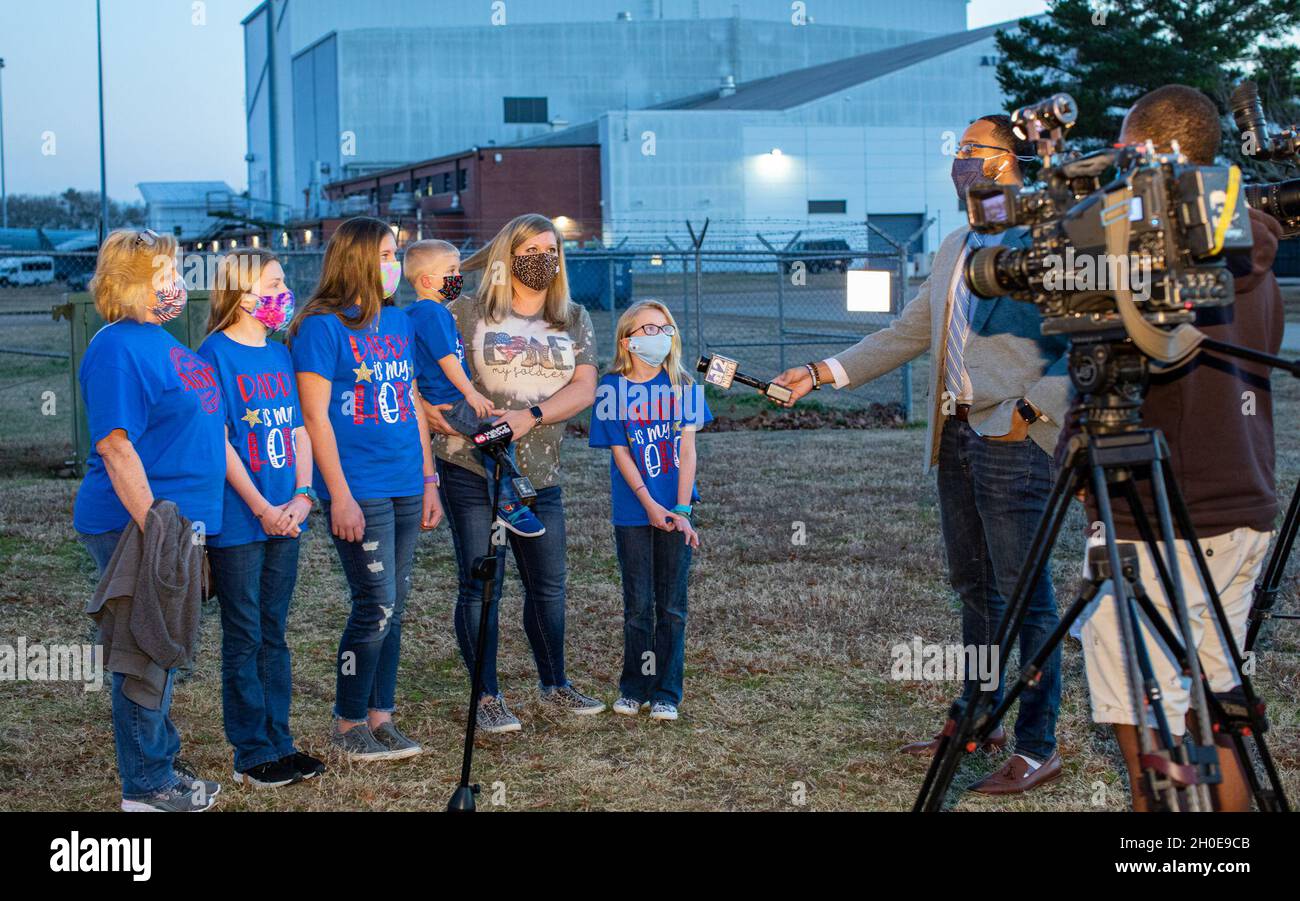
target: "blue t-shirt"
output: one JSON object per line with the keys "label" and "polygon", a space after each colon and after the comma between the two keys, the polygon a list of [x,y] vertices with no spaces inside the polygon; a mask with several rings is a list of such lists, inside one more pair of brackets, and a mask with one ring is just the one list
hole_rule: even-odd
{"label": "blue t-shirt", "polygon": [[[411,324],[404,310],[386,305],[367,329],[355,329],[344,325],[334,313],[315,314],[304,319],[290,347],[295,371],[314,373],[330,380],[329,419],[333,429],[342,469],[352,495],[356,500],[421,495],[423,491],[423,453],[412,388],[417,373],[412,350]],[[314,475],[314,488],[322,498],[330,497],[318,466]],[[347,312],[356,314],[356,306]]]}
{"label": "blue t-shirt", "polygon": [[181,513],[210,537],[222,528],[222,504],[225,475],[224,401],[211,364],[186,348],[159,325],[122,320],[101,328],[90,342],[79,368],[79,382],[86,409],[91,450],[87,462],[87,471],[74,504],[74,528],[84,534],[100,534],[124,528],[131,519],[114,490],[96,444],[115,430],[124,430],[139,457],[153,495],[176,503]]}
{"label": "blue t-shirt", "polygon": [[456,356],[468,380],[472,381],[464,349],[453,314],[440,302],[430,299],[421,299],[404,309],[412,324],[417,369],[419,373],[419,390],[424,399],[433,404],[455,403],[465,397],[447,377],[437,361],[451,354]]}
{"label": "blue t-shirt", "polygon": [[[705,401],[702,385],[683,383],[675,395],[667,371],[662,371],[646,383],[634,382],[619,374],[607,374],[598,382],[591,420],[589,445],[593,447],[627,446],[652,498],[670,511],[678,502],[679,446],[683,429],[701,427],[713,419]],[[647,526],[649,520],[639,500],[618,469],[611,452],[610,466],[612,523],[617,526]],[[692,485],[692,503],[699,495]]]}
{"label": "blue t-shirt", "polygon": [[[303,425],[291,357],[284,345],[270,340],[264,347],[246,346],[219,332],[209,335],[196,352],[212,364],[225,402],[225,422],[229,444],[235,449],[255,486],[270,504],[279,505],[291,499],[296,487],[297,458],[294,430]],[[225,487],[222,531],[209,543],[216,548],[267,540],[269,537],[255,515],[227,480]]]}

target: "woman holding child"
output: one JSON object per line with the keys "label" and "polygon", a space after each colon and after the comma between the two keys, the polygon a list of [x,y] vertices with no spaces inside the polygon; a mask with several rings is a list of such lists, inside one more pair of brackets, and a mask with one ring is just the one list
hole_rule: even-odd
{"label": "woman holding child", "polygon": [[[444,415],[453,405],[424,402],[426,415],[436,433],[434,443],[442,497],[455,546],[459,580],[454,626],[465,664],[472,675],[480,621],[482,585],[470,572],[474,559],[484,551],[495,522],[503,521],[522,583],[524,627],[537,665],[542,702],[580,716],[601,713],[606,705],[573,688],[565,674],[564,639],[566,593],[565,515],[559,478],[560,448],[565,422],[593,404],[597,375],[593,330],[587,310],[570,300],[562,247],[555,225],[543,215],[527,214],[508,222],[490,243],[463,263],[466,270],[482,269],[485,273],[476,295],[456,298],[447,308],[463,341],[466,369],[474,393],[461,393],[472,409],[485,408],[474,395],[483,396],[513,432],[519,468],[538,492],[529,509],[536,520],[513,529],[506,511],[492,509],[484,466],[472,443]],[[506,705],[497,683],[496,660],[499,600],[505,561],[501,561],[488,628],[477,728],[490,733],[517,731],[522,726]],[[437,289],[456,284],[460,261],[452,247],[409,260],[406,274],[420,298],[438,299]],[[433,328],[416,322],[416,344],[426,346],[435,359],[446,359],[448,345],[433,338]],[[422,372],[422,390],[446,372]]]}

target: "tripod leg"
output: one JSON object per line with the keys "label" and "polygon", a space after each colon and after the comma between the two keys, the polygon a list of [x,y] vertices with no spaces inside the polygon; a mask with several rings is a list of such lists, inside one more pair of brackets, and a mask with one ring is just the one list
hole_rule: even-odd
{"label": "tripod leg", "polygon": [[[1072,451],[1056,480],[1006,609],[995,640],[999,653],[1013,641],[1026,613],[1030,594],[1047,565],[1074,496],[1083,482],[1076,451]],[[956,703],[950,708],[949,717],[913,808],[914,812],[940,810],[959,764],[960,757],[973,734],[979,733],[978,746],[996,726],[998,720],[989,720],[983,715],[987,703],[981,691],[968,703]]]}
{"label": "tripod leg", "polygon": [[[1280,779],[1263,735],[1268,729],[1263,713],[1264,707],[1254,690],[1252,681],[1245,671],[1244,659],[1236,644],[1236,640],[1202,548],[1196,538],[1189,511],[1171,472],[1166,471],[1165,475],[1170,503],[1182,534],[1187,536],[1190,549],[1207,596],[1207,601],[1216,621],[1220,640],[1227,656],[1233,663],[1243,695],[1244,705],[1256,751],[1271,785],[1271,792],[1265,792],[1261,787],[1253,793],[1261,810],[1289,810],[1289,805]],[[1221,715],[1219,722],[1241,743],[1240,729]],[[1243,767],[1251,770],[1248,776],[1253,791],[1258,783],[1247,755],[1240,760]]]}
{"label": "tripod leg", "polygon": [[[1285,796],[1281,791],[1281,784],[1266,746],[1257,751],[1272,786],[1271,791],[1264,788],[1255,771],[1240,728],[1215,697],[1203,672],[1209,706],[1221,733],[1230,736],[1251,793],[1261,810],[1288,810]],[[1156,613],[1150,599],[1143,592],[1138,598],[1147,617],[1160,634],[1161,639],[1174,653],[1183,672],[1187,673],[1186,653],[1163,617]],[[1150,547],[1154,547],[1156,542],[1149,521],[1138,500],[1136,491],[1130,482],[1126,484],[1139,532]],[[1249,731],[1258,737],[1267,727],[1262,721],[1262,706],[1253,695],[1253,690],[1243,688],[1244,704],[1251,722]],[[1171,487],[1171,505],[1181,533],[1187,534],[1190,526],[1184,522],[1185,507],[1174,483]],[[1162,557],[1153,551],[1152,555],[1160,572],[1167,597],[1170,589],[1166,566]]]}
{"label": "tripod leg", "polygon": [[1155,746],[1146,727],[1146,715],[1147,699],[1142,688],[1142,672],[1136,649],[1137,638],[1130,613],[1130,602],[1120,560],[1106,476],[1102,467],[1094,462],[1091,467],[1091,485],[1103,526],[1108,564],[1112,575],[1111,581],[1116,607],[1116,615],[1128,678],[1129,698],[1137,724],[1137,735],[1140,765],[1154,799],[1170,810],[1178,809],[1177,789],[1149,761],[1157,758]]}
{"label": "tripod leg", "polygon": [[[1152,460],[1150,477],[1157,521],[1167,560],[1172,591],[1168,598],[1170,608],[1177,611],[1175,617],[1180,627],[1186,652],[1187,671],[1190,678],[1191,709],[1196,713],[1197,741],[1187,748],[1203,778],[1188,792],[1200,809],[1209,811],[1212,807],[1207,783],[1220,780],[1217,751],[1212,732],[1206,692],[1185,592],[1177,559],[1177,547],[1168,495],[1169,485],[1163,461],[1167,451],[1162,437],[1157,432],[1153,439],[1158,442],[1157,457]],[[1185,533],[1196,554],[1200,550],[1193,531]]]}
{"label": "tripod leg", "polygon": [[1246,651],[1252,651],[1265,621],[1271,618],[1271,612],[1276,602],[1285,571],[1300,525],[1300,485],[1297,486],[1289,503],[1283,523],[1271,554],[1255,590],[1254,600],[1248,621],[1248,628],[1244,646]]}

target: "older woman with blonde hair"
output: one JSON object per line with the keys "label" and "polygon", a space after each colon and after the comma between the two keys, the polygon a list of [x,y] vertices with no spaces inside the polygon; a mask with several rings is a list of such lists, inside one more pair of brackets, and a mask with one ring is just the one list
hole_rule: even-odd
{"label": "older woman with blonde hair", "polygon": [[[508,222],[490,243],[463,263],[462,270],[484,270],[477,294],[461,297],[449,305],[463,341],[474,387],[505,413],[499,421],[511,425],[520,469],[538,491],[530,508],[546,529],[544,536],[529,538],[507,535],[523,586],[523,621],[538,671],[541,701],[552,708],[580,715],[601,713],[606,705],[572,687],[565,672],[564,637],[566,595],[565,516],[560,483],[560,446],[566,421],[593,404],[597,372],[593,329],[586,309],[570,300],[560,233],[547,217],[530,213]],[[454,622],[462,656],[472,679],[481,613],[482,582],[473,575],[473,561],[486,545],[495,518],[484,470],[470,441],[448,426],[440,412],[449,405],[425,405],[426,414],[437,434],[434,449],[457,559],[459,583]],[[494,595],[489,612],[477,727],[488,734],[520,730],[521,724],[507,707],[497,685],[496,658],[499,602],[505,558],[499,558]]]}
{"label": "older woman with blonde hair", "polygon": [[[176,240],[147,230],[115,230],[104,241],[90,288],[105,325],[92,337],[79,369],[79,383],[85,403],[91,448],[86,474],[75,500],[73,523],[102,575],[127,529],[145,530],[146,520],[156,500],[171,500],[200,536],[220,532],[225,463],[223,400],[210,365],[171,336],[162,326],[182,313],[187,300],[186,288],[176,269]],[[168,670],[157,710],[128,698],[124,673],[113,673],[112,716],[124,811],[200,811],[210,807],[221,786],[201,780],[176,760],[181,740],[169,716],[174,670]]]}

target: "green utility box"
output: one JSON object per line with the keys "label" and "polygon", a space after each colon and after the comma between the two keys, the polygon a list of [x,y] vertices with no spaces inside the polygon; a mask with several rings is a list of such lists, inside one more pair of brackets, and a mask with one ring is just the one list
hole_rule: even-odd
{"label": "green utility box", "polygon": [[[85,465],[91,450],[85,409],[78,376],[81,363],[90,340],[105,323],[96,310],[92,295],[88,293],[70,294],[69,301],[59,312],[70,320],[70,378],[73,401],[73,444],[75,455],[74,464],[79,475],[84,473]],[[181,315],[164,326],[178,341],[195,350],[205,337],[209,311],[208,292],[190,292],[188,302]]]}

